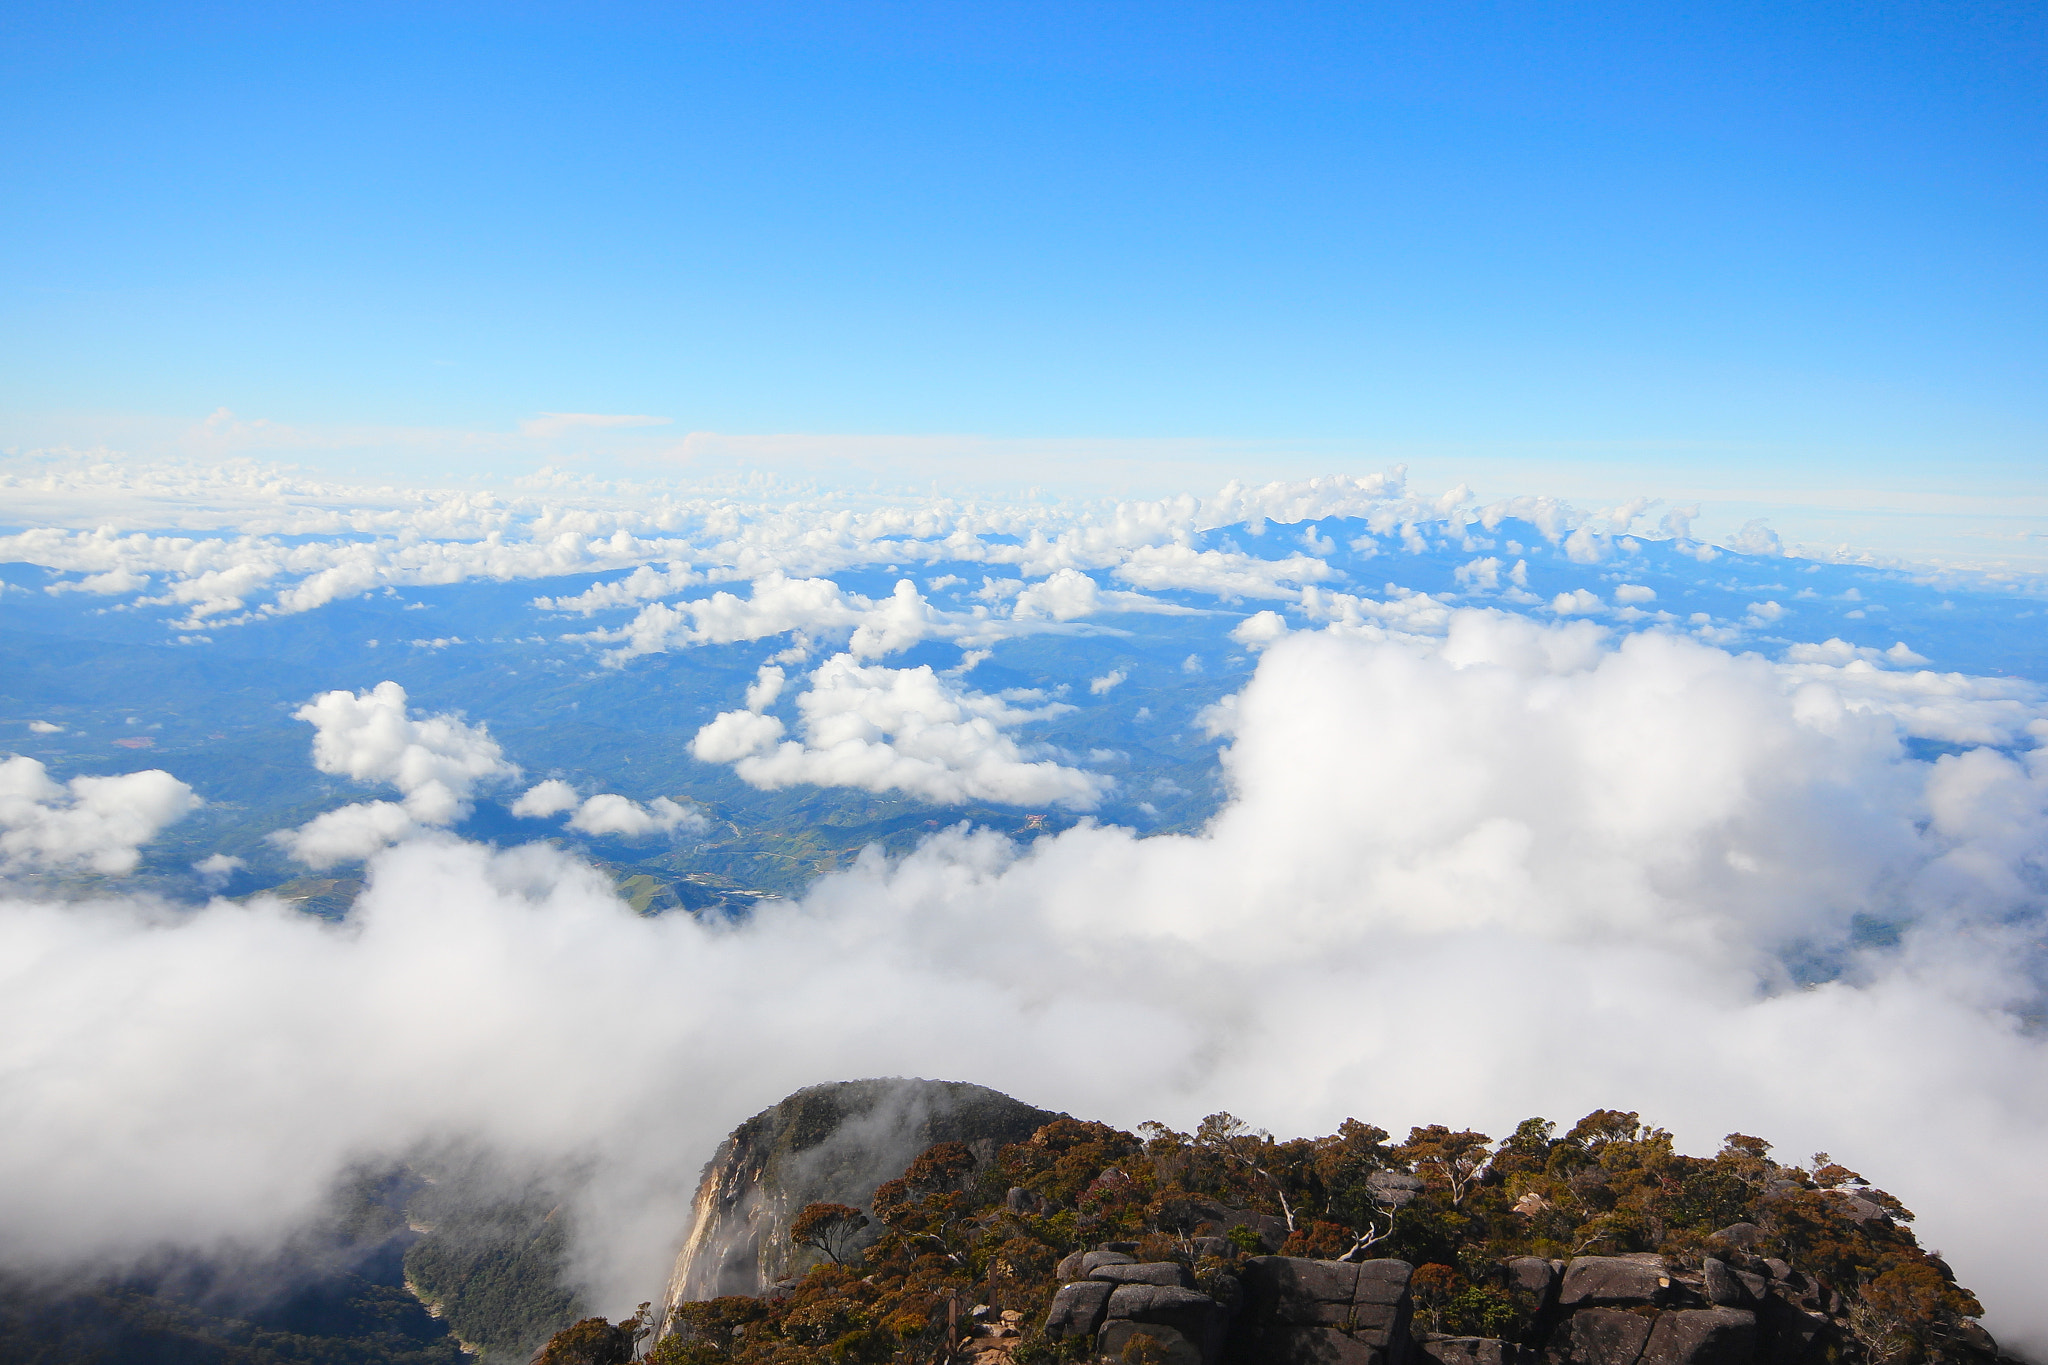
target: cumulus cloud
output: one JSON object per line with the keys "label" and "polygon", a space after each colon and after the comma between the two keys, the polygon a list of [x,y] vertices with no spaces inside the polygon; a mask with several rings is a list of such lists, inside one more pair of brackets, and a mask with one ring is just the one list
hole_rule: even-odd
{"label": "cumulus cloud", "polygon": [[558,779],[547,779],[530,788],[512,803],[510,810],[513,815],[524,818],[546,818],[573,809],[581,802],[574,787],[568,782]]}
{"label": "cumulus cloud", "polygon": [[1092,695],[1103,695],[1128,679],[1127,670],[1115,669],[1103,675],[1090,679],[1089,690]]}
{"label": "cumulus cloud", "polygon": [[782,720],[753,710],[724,712],[702,728],[692,742],[693,755],[706,762],[729,764],[749,784],[770,789],[802,784],[853,787],[878,792],[900,790],[945,803],[973,800],[1092,809],[1113,784],[1112,779],[1030,755],[1010,732],[1018,725],[1073,710],[1065,704],[1012,694],[991,696],[962,688],[925,666],[911,669],[862,666],[851,653],[831,657],[810,676],[809,689],[796,697],[801,739],[786,739]]}
{"label": "cumulus cloud", "polygon": [[114,876],[133,872],[139,861],[141,847],[166,827],[202,804],[189,786],[159,769],[111,777],[80,776],[59,784],[38,760],[18,756],[0,760],[0,872],[14,874],[40,870],[85,869]]}
{"label": "cumulus cloud", "polygon": [[586,799],[567,822],[569,827],[588,834],[639,837],[654,833],[671,833],[681,830],[700,832],[709,826],[701,812],[661,795],[644,805],[618,794],[604,793]]}
{"label": "cumulus cloud", "polygon": [[582,799],[571,784],[559,779],[548,779],[525,791],[509,808],[516,817],[543,818],[568,813],[567,827],[589,834],[639,837],[654,833],[701,832],[709,823],[700,812],[664,796],[644,805],[619,794],[603,793]]}
{"label": "cumulus cloud", "polygon": [[270,837],[295,858],[317,869],[364,858],[383,846],[453,823],[469,814],[475,789],[480,782],[516,777],[517,771],[482,725],[469,725],[449,713],[411,717],[405,688],[390,680],[358,694],[341,689],[322,694],[293,713],[296,718],[314,725],[313,760],[319,771],[367,783],[389,783],[401,792],[402,802],[376,801],[352,804],[325,813],[295,830],[277,832]]}
{"label": "cumulus cloud", "polygon": [[192,869],[209,888],[217,890],[229,880],[234,873],[246,867],[245,859],[230,855],[216,853],[192,863]]}
{"label": "cumulus cloud", "polygon": [[619,664],[636,657],[682,647],[750,641],[786,634],[808,637],[846,631],[851,651],[862,657],[879,657],[912,645],[929,633],[937,618],[929,603],[908,579],[899,581],[892,595],[877,602],[824,578],[793,579],[772,571],[755,580],[746,599],[722,590],[706,598],[669,605],[657,603],[643,608],[630,623],[619,629],[593,632],[585,638],[618,645],[604,655],[608,663]]}
{"label": "cumulus cloud", "polygon": [[1284,618],[1277,611],[1263,610],[1245,619],[1229,632],[1229,638],[1254,650],[1263,649],[1288,633],[1289,628]]}
{"label": "cumulus cloud", "polygon": [[[2048,1346],[2048,1318],[2032,1282],[2048,1175],[2012,1155],[2048,1146],[2048,1044],[2022,1022],[2042,1006],[2040,865],[2048,849],[2048,727],[2036,702],[2022,748],[1913,760],[1894,714],[1848,705],[1852,662],[1777,664],[1657,631],[1606,643],[1597,627],[1460,610],[1434,635],[1396,633],[1368,619],[1276,640],[1235,702],[1225,807],[1201,833],[1152,837],[1089,822],[1022,847],[986,832],[946,831],[895,862],[874,855],[736,926],[631,914],[596,871],[544,845],[500,852],[442,839],[382,852],[349,924],[332,927],[265,901],[172,914],[143,905],[14,903],[0,917],[0,1028],[19,1063],[0,1075],[0,1105],[23,1120],[0,1131],[0,1249],[15,1260],[279,1233],[346,1163],[457,1133],[527,1157],[574,1157],[591,1176],[575,1198],[580,1268],[613,1314],[650,1295],[666,1269],[700,1162],[731,1124],[802,1083],[872,1073],[971,1077],[1075,1114],[1183,1125],[1223,1104],[1280,1132],[1322,1132],[1350,1114],[1391,1127],[1440,1118],[1503,1134],[1521,1117],[1623,1105],[1665,1124],[1695,1150],[1734,1128],[1837,1157],[1884,1180],[1992,1309],[1991,1328],[2022,1348]],[[928,682],[841,658],[811,691],[933,695]],[[1782,964],[1793,950],[1828,979],[1803,987]],[[735,726],[778,726],[775,717],[737,711]]]}

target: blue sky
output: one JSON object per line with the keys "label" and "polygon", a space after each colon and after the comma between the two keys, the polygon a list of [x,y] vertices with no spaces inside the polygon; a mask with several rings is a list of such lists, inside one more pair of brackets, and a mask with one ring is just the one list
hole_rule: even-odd
{"label": "blue sky", "polygon": [[1246,464],[1391,460],[1553,484],[1635,478],[1766,498],[1955,493],[1983,500],[2044,498],[2043,133],[2048,21],[2038,6],[766,4],[686,6],[14,7],[1,32],[0,446],[91,442],[129,422],[193,422],[218,408],[295,426],[508,431],[538,411],[657,414],[681,430],[1208,442]]}

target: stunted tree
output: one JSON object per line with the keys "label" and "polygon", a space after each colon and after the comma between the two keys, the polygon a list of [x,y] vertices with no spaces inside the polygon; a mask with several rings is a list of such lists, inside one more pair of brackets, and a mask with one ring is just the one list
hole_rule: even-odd
{"label": "stunted tree", "polygon": [[648,1321],[651,1303],[642,1302],[634,1315],[614,1325],[602,1317],[586,1318],[555,1334],[535,1358],[534,1365],[629,1365],[635,1358],[638,1345],[649,1333]]}
{"label": "stunted tree", "polygon": [[1271,1133],[1252,1128],[1244,1121],[1226,1112],[1219,1112],[1203,1118],[1193,1138],[1196,1147],[1217,1153],[1228,1165],[1237,1167],[1265,1182],[1277,1199],[1287,1228],[1291,1233],[1296,1227],[1295,1212],[1287,1195],[1286,1184],[1271,1168],[1270,1157],[1275,1145]]}
{"label": "stunted tree", "polygon": [[789,1236],[794,1244],[818,1250],[836,1264],[843,1264],[854,1248],[855,1238],[871,1221],[860,1210],[843,1204],[820,1202],[807,1205],[791,1224]]}
{"label": "stunted tree", "polygon": [[910,1163],[902,1178],[909,1189],[921,1194],[951,1191],[959,1188],[977,1164],[972,1151],[963,1142],[947,1141],[932,1145]]}
{"label": "stunted tree", "polygon": [[1446,1190],[1453,1209],[1459,1207],[1466,1195],[1483,1174],[1491,1153],[1491,1140],[1488,1135],[1470,1130],[1454,1132],[1442,1124],[1413,1128],[1407,1141],[1393,1153],[1410,1164],[1419,1177]]}

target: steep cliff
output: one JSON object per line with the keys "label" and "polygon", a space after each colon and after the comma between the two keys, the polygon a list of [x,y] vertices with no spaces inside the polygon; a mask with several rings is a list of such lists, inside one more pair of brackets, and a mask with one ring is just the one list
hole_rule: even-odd
{"label": "steep cliff", "polygon": [[810,1202],[835,1202],[865,1206],[877,1185],[896,1175],[924,1149],[937,1142],[963,1141],[986,1163],[1005,1144],[1022,1141],[1057,1116],[976,1084],[886,1077],[805,1088],[745,1122],[721,1144],[700,1180],[689,1237],[677,1260],[664,1297],[665,1305],[731,1294],[758,1294],[809,1263],[810,1255],[792,1248],[787,1235],[791,1221]]}

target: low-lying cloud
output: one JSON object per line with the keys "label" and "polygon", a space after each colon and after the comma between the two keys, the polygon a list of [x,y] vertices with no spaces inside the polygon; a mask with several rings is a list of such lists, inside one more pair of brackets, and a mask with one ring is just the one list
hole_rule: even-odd
{"label": "low-lying cloud", "polygon": [[[632,914],[594,870],[545,845],[496,851],[430,832],[378,855],[350,920],[326,925],[270,901],[183,911],[125,902],[9,904],[0,919],[0,1107],[0,1251],[15,1260],[118,1253],[158,1241],[273,1238],[346,1162],[457,1134],[530,1159],[579,1160],[595,1173],[577,1205],[580,1267],[611,1311],[659,1287],[699,1164],[731,1125],[799,1084],[872,1073],[968,1077],[1080,1115],[1181,1123],[1223,1106],[1282,1132],[1326,1131],[1348,1114],[1389,1126],[1440,1118],[1501,1133],[1523,1116],[1637,1108],[1698,1149],[1734,1129],[1765,1134],[1796,1155],[1823,1148],[1897,1192],[2018,1345],[2048,1346],[2035,1272],[2048,1176],[2024,1155],[2048,1148],[2048,1048],[2037,1034],[2048,822],[2048,720],[2028,696],[1986,721],[1961,698],[1864,685],[1861,657],[1778,665],[1663,632],[1612,643],[1597,625],[1321,596],[1326,628],[1274,634],[1236,705],[1219,710],[1231,799],[1202,834],[1150,837],[1087,823],[1022,848],[985,831],[950,830],[893,863],[876,854],[738,925]],[[2004,743],[1921,762],[1904,737],[1942,724],[1944,707]],[[847,688],[888,697],[900,672],[835,660]],[[835,751],[823,732],[798,747],[804,764]]]}

